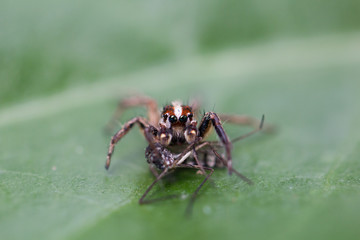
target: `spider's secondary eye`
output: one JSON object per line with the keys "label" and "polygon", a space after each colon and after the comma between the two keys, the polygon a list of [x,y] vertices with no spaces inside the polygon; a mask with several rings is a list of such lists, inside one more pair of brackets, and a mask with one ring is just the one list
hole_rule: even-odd
{"label": "spider's secondary eye", "polygon": [[188,116],[190,119],[194,116],[193,115],[192,113],[189,113]]}
{"label": "spider's secondary eye", "polygon": [[169,118],[169,120],[171,123],[175,123],[177,121],[177,117],[175,115],[171,115]]}
{"label": "spider's secondary eye", "polygon": [[183,115],[179,118],[179,120],[180,122],[185,123],[187,120],[187,116]]}

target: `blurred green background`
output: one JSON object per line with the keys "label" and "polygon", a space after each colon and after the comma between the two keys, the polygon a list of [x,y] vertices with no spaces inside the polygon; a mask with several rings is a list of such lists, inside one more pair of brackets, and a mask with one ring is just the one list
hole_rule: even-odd
{"label": "blurred green background", "polygon": [[[100,239],[220,239],[358,239],[360,235],[359,225],[360,205],[360,133],[358,125],[360,118],[360,1],[356,0],[296,0],[184,1],[143,0],[125,1],[88,1],[0,0],[0,239]],[[246,114],[256,117],[266,114],[266,121],[278,126],[277,134],[259,134],[234,146],[234,166],[255,182],[255,186],[249,186],[220,169],[216,170],[212,183],[205,186],[195,204],[192,219],[183,216],[189,195],[203,179],[191,171],[181,171],[165,181],[165,189],[154,188],[154,196],[179,193],[186,199],[177,199],[140,207],[137,202],[153,178],[144,159],[145,140],[137,131],[133,131],[117,146],[109,173],[103,169],[109,138],[101,132],[116,107],[117,100],[136,92],[144,93],[158,100],[160,105],[175,99],[187,100],[193,96],[201,98],[205,111]],[[249,129],[225,124],[231,138],[246,133]],[[142,108],[126,112],[120,122],[137,115],[146,115]]]}
{"label": "blurred green background", "polygon": [[1,0],[0,5],[0,67],[0,101],[1,105],[10,102],[23,100],[41,95],[48,95],[66,88],[138,70],[148,66],[171,60],[212,52],[231,47],[243,47],[277,39],[301,38],[326,34],[351,32],[360,28],[360,2],[355,0],[323,0],[311,1],[279,0],[261,1],[257,0],[225,1],[204,0],[200,1],[184,1],[172,2],[159,0],[151,1],[115,1],[107,0],[103,2],[95,1],[44,1],[40,0],[28,1],[16,1]]}

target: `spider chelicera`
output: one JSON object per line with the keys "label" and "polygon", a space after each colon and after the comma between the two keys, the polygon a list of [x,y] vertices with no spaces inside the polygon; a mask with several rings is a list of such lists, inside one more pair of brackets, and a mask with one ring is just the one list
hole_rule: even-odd
{"label": "spider chelicera", "polygon": [[[155,179],[142,196],[139,201],[140,204],[148,203],[152,200],[145,200],[147,195],[156,183],[172,170],[180,168],[185,168],[196,169],[206,177],[195,190],[191,197],[187,210],[189,212],[198,193],[201,188],[214,172],[214,167],[227,167],[229,175],[234,173],[247,183],[252,185],[252,181],[233,168],[231,155],[232,143],[238,141],[255,133],[262,129],[264,120],[264,114],[261,121],[248,116],[240,115],[217,114],[213,112],[206,112],[202,118],[199,125],[196,119],[198,112],[199,104],[195,103],[188,105],[184,105],[179,101],[175,101],[164,107],[160,113],[156,101],[146,96],[136,96],[121,100],[109,126],[110,127],[118,119],[124,110],[131,107],[146,106],[148,114],[148,119],[139,116],[133,118],[124,124],[122,127],[111,139],[106,161],[105,168],[109,168],[115,145],[126,135],[135,124],[138,124],[144,135],[149,145],[146,147],[145,155],[151,171],[154,175]],[[254,130],[240,137],[234,139],[230,141],[223,127],[220,119],[227,122],[237,124],[248,125],[252,126]],[[211,131],[214,128],[220,141],[204,141]],[[220,149],[224,151],[224,155],[219,153]]]}

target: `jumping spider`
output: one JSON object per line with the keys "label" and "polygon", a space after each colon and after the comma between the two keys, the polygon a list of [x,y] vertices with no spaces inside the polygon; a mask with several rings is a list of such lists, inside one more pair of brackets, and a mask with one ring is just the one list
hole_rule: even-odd
{"label": "jumping spider", "polygon": [[[111,139],[106,161],[105,168],[109,168],[115,144],[126,135],[135,124],[138,124],[144,135],[149,145],[146,147],[145,155],[151,171],[156,178],[139,200],[140,205],[152,201],[144,199],[155,184],[167,174],[171,170],[179,168],[188,168],[195,169],[206,176],[205,178],[192,195],[188,208],[189,211],[199,191],[204,184],[210,177],[214,171],[213,167],[219,167],[226,166],[229,174],[234,173],[249,184],[253,184],[250,180],[232,167],[232,160],[231,151],[233,142],[238,141],[255,133],[262,129],[264,120],[264,114],[260,121],[247,116],[235,115],[223,115],[212,112],[205,113],[200,122],[199,127],[195,118],[198,111],[199,104],[183,105],[178,101],[174,101],[169,105],[164,107],[160,115],[156,101],[148,97],[142,96],[138,96],[125,99],[120,102],[111,122],[110,127],[119,117],[125,109],[138,106],[146,106],[148,113],[148,119],[141,117],[135,117],[124,124],[122,127]],[[230,141],[221,123],[220,118],[226,122],[253,126],[254,130],[243,136],[234,139]],[[209,134],[212,127],[221,141],[204,141]],[[222,148],[224,149],[224,156],[217,151]]]}

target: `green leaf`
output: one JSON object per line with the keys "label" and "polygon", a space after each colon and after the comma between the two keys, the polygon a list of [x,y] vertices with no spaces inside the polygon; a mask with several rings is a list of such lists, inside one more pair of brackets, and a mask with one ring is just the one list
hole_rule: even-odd
{"label": "green leaf", "polygon": [[[261,239],[355,239],[359,236],[358,219],[360,212],[360,137],[358,124],[360,120],[360,60],[359,35],[353,34],[278,43],[274,42],[249,48],[234,49],[166,63],[131,74],[71,88],[61,93],[2,108],[0,114],[0,230],[2,239],[218,239],[224,238]],[[251,187],[235,176],[228,176],[225,169],[216,169],[211,181],[205,185],[195,203],[192,218],[184,218],[184,212],[190,195],[204,178],[192,171],[180,170],[165,181],[164,188],[154,188],[153,196],[180,194],[185,197],[142,206],[137,201],[153,180],[144,158],[145,140],[135,129],[116,145],[112,165],[107,173],[104,167],[109,138],[101,132],[116,107],[116,100],[134,91],[143,92],[155,98],[162,104],[174,99],[187,100],[191,95],[203,96],[205,110],[228,113],[248,114],[259,118],[265,113],[266,122],[276,124],[278,131],[274,134],[259,134],[236,144],[233,151],[234,167],[253,180],[255,184]],[[249,130],[224,124],[230,136],[235,138]],[[127,113],[121,121],[145,112],[141,108]]]}

